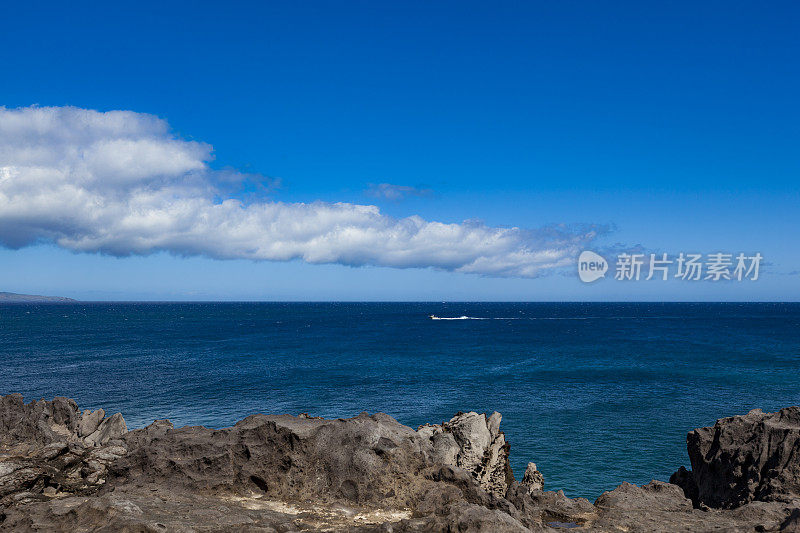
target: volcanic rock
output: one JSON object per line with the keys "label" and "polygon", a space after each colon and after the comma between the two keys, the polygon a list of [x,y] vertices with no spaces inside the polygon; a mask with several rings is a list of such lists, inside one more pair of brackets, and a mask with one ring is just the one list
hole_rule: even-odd
{"label": "volcanic rock", "polygon": [[[576,530],[581,531],[796,531],[800,522],[800,508],[793,477],[797,464],[794,412],[788,409],[771,415],[759,413],[719,421],[712,433],[712,446],[698,445],[715,475],[728,479],[734,499],[708,499],[707,486],[723,494],[706,471],[676,473],[675,480],[689,485],[699,478],[698,504],[680,486],[656,481],[641,487],[625,483],[592,502],[543,489],[543,477],[531,462],[520,483],[514,480],[508,460],[510,448],[500,428],[500,414],[459,413],[448,422],[411,429],[384,414],[361,414],[353,418],[332,420],[284,415],[253,415],[226,429],[195,427],[174,428],[168,420],[158,420],[145,428],[128,431],[120,413],[107,418],[102,410],[81,413],[73,401],[63,398],[24,404],[20,395],[0,397],[0,529],[7,531],[350,531],[354,532],[471,531],[507,532]],[[755,478],[750,469],[764,457],[763,466]],[[743,502],[734,509],[725,509],[728,501]],[[695,430],[702,444],[708,431]],[[735,470],[718,473],[727,464]],[[749,488],[744,499],[739,487]]]}
{"label": "volcanic rock", "polygon": [[800,407],[789,407],[774,413],[765,413],[758,409],[751,411],[745,415],[721,419],[712,427],[698,428],[687,435],[687,448],[692,468],[691,472],[683,468],[674,474],[671,481],[681,486],[695,504],[711,507],[734,508],[753,501],[776,501],[789,502],[800,498]]}
{"label": "volcanic rock", "polygon": [[498,429],[502,418],[501,413],[495,412],[488,417],[474,412],[456,414],[451,420],[440,425],[423,425],[417,431],[419,436],[430,441],[434,451],[433,458],[435,462],[459,467],[469,472],[477,479],[484,490],[498,496],[504,496],[509,486],[514,480],[509,461],[509,447],[506,442],[504,433]]}

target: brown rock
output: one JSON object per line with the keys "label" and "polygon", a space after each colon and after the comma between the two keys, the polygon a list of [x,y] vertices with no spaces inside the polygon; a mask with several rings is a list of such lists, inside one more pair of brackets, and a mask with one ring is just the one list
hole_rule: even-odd
{"label": "brown rock", "polygon": [[[120,414],[105,419],[92,412],[80,414],[74,402],[61,398],[24,404],[19,395],[0,398],[0,529],[7,531],[351,531],[483,531],[498,532],[551,531],[574,527],[596,532],[796,531],[800,520],[800,500],[793,491],[794,430],[788,416],[749,415],[734,428],[722,427],[712,441],[720,443],[705,450],[710,466],[739,465],[737,457],[786,459],[777,465],[767,461],[756,479],[743,467],[723,474],[733,488],[744,486],[753,489],[751,501],[730,510],[695,507],[679,486],[655,481],[642,487],[625,483],[592,502],[568,498],[561,492],[544,492],[541,472],[530,462],[521,483],[514,481],[508,466],[509,447],[500,428],[500,414],[461,413],[442,425],[422,427],[416,432],[382,413],[335,420],[304,417],[254,415],[222,431],[198,427],[175,428],[167,421],[157,421],[145,428],[128,432]],[[685,485],[695,484],[696,474],[683,469],[673,477]],[[697,487],[705,486],[701,474]],[[755,481],[751,487],[742,476]]]}
{"label": "brown rock", "polygon": [[105,411],[102,409],[98,409],[92,412],[92,411],[87,410],[83,412],[78,428],[78,436],[82,437],[86,437],[90,435],[98,429],[98,427],[105,417]]}
{"label": "brown rock", "polygon": [[83,441],[90,446],[94,446],[107,444],[110,440],[119,438],[123,436],[127,433],[127,427],[125,421],[120,413],[116,413],[109,418],[103,419],[98,426],[96,430],[86,437]]}
{"label": "brown rock", "polygon": [[711,507],[733,508],[752,501],[787,501],[800,497],[800,407],[789,407],[774,413],[765,414],[760,410],[754,410],[745,415],[718,420],[714,426],[696,429],[687,435],[687,447],[692,467],[691,475],[684,469],[674,475],[672,481],[683,487],[687,495],[694,499],[697,506],[701,504]]}

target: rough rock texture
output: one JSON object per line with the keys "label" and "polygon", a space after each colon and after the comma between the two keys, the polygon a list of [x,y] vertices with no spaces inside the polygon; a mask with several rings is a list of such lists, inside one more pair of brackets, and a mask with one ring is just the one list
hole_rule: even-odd
{"label": "rough rock texture", "polygon": [[[709,462],[718,454],[735,467],[743,449],[762,449],[751,457],[780,457],[785,461],[761,469],[756,483],[747,502],[733,509],[714,508],[686,497],[679,486],[655,481],[641,488],[627,483],[591,502],[543,490],[543,475],[530,463],[520,483],[514,480],[508,461],[509,447],[500,428],[500,414],[459,413],[447,423],[412,430],[384,414],[363,414],[350,419],[327,420],[306,416],[250,416],[230,428],[215,430],[199,427],[174,428],[167,420],[158,420],[146,428],[128,431],[120,413],[109,417],[102,410],[80,412],[73,401],[61,398],[24,404],[19,394],[0,398],[0,531],[249,531],[278,532],[309,530],[366,532],[457,531],[517,532],[574,529],[582,531],[799,531],[800,503],[793,476],[798,461],[790,414],[753,414],[720,421],[713,434],[742,436],[741,447],[702,447]],[[748,468],[725,474],[731,490],[740,486]],[[684,468],[678,476],[685,486],[696,477]]]}
{"label": "rough rock texture", "polygon": [[509,460],[509,447],[505,440],[504,433],[498,429],[503,416],[496,411],[488,417],[474,412],[456,414],[451,420],[440,425],[428,424],[420,427],[417,432],[423,439],[429,440],[433,447],[433,458],[437,463],[456,466],[468,471],[478,480],[484,490],[498,496],[503,496],[514,479]]}
{"label": "rough rock texture", "polygon": [[699,532],[714,531],[737,532],[768,531],[785,531],[782,525],[792,513],[792,506],[754,502],[735,511],[728,511],[713,509],[702,510],[693,508],[691,500],[684,497],[680,487],[667,483],[655,481],[641,487],[624,482],[619,487],[600,496],[595,503],[599,515],[592,523],[593,530],[600,531],[655,532]]}
{"label": "rough rock texture", "polygon": [[74,401],[57,397],[51,402],[42,400],[25,404],[19,394],[0,397],[0,507],[41,498],[69,494],[90,494],[96,492],[106,481],[109,465],[128,453],[125,441],[120,439],[127,431],[121,414],[106,419],[102,410],[80,413]]}
{"label": "rough rock texture", "polygon": [[520,484],[525,487],[531,493],[544,490],[544,479],[542,473],[538,471],[537,467],[535,463],[530,462],[528,464],[522,480]]}
{"label": "rough rock texture", "polygon": [[65,442],[88,446],[104,445],[122,436],[128,431],[122,415],[118,413],[109,418],[105,418],[105,413],[102,409],[92,412],[87,410],[81,413],[73,400],[57,396],[53,401],[40,400],[24,404],[22,395],[17,394],[0,397],[0,434],[4,439],[1,444],[17,443],[28,444],[49,444],[55,442]]}
{"label": "rough rock texture", "polygon": [[220,493],[246,491],[282,500],[299,500],[312,499],[328,502],[346,501],[355,504],[382,503],[402,507],[411,503],[424,483],[423,470],[429,466],[428,451],[416,437],[415,432],[384,414],[371,415],[363,414],[348,420],[303,419],[286,415],[276,416],[253,415],[224,430],[213,430],[202,427],[188,427],[173,429],[167,421],[160,421],[144,429],[130,432],[125,439],[130,449],[129,453],[115,464],[114,471],[118,483],[152,483],[186,490]]}
{"label": "rough rock texture", "polygon": [[800,495],[800,407],[789,407],[774,413],[765,414],[760,410],[754,410],[745,415],[718,420],[714,426],[696,429],[687,435],[687,447],[692,468],[691,472],[682,467],[670,480],[683,488],[686,495],[698,505],[713,507],[735,508],[752,501],[792,501]]}

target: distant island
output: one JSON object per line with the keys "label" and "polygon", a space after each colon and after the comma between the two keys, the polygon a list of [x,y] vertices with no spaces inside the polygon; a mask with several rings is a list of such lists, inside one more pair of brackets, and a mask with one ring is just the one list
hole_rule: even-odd
{"label": "distant island", "polygon": [[73,299],[64,297],[20,294],[5,292],[0,292],[0,303],[75,303],[78,301]]}

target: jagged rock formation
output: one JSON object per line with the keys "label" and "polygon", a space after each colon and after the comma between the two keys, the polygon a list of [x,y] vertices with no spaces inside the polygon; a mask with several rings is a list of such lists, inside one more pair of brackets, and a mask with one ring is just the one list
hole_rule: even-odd
{"label": "jagged rock formation", "polygon": [[[73,401],[61,398],[24,404],[20,395],[0,397],[0,529],[11,531],[291,531],[303,530],[408,532],[413,531],[557,531],[566,528],[587,531],[796,531],[800,524],[800,499],[794,477],[798,461],[793,410],[767,415],[761,413],[721,420],[716,427],[697,430],[701,450],[715,477],[724,464],[735,468],[724,477],[737,499],[748,486],[747,502],[729,511],[687,498],[679,486],[655,481],[641,488],[627,483],[591,502],[543,490],[543,475],[530,462],[521,482],[514,481],[508,461],[509,446],[500,430],[500,414],[460,413],[442,425],[426,425],[415,431],[382,414],[334,420],[307,417],[252,415],[230,428],[215,430],[199,427],[176,428],[163,419],[143,429],[127,431],[120,413],[107,418],[102,410],[80,412]],[[697,495],[722,486],[703,482],[710,478],[683,470],[683,481],[699,479]],[[749,467],[762,465],[754,479]]]}
{"label": "jagged rock formation", "polygon": [[103,410],[80,413],[74,401],[64,398],[56,398],[51,402],[42,400],[24,404],[21,394],[0,397],[0,508],[43,495],[51,496],[92,493],[105,483],[109,465],[127,453],[126,443],[121,439],[128,431],[120,413],[106,419]]}
{"label": "jagged rock formation", "polygon": [[496,411],[488,417],[474,412],[456,414],[450,421],[439,425],[428,424],[420,427],[416,432],[424,439],[428,439],[433,447],[433,459],[437,463],[459,467],[472,474],[484,490],[497,496],[504,496],[509,486],[514,480],[509,461],[509,447],[505,440],[504,433],[499,430],[502,415]]}
{"label": "jagged rock formation", "polygon": [[71,399],[56,397],[52,402],[41,400],[24,404],[22,395],[12,394],[0,398],[0,433],[4,438],[4,443],[14,442],[20,444],[47,444],[55,442],[65,442],[93,446],[104,445],[113,440],[119,440],[127,431],[127,427],[121,414],[118,413],[107,419],[103,410],[80,412],[76,403]]}
{"label": "jagged rock formation", "polygon": [[529,493],[533,493],[544,490],[544,479],[542,473],[538,471],[537,467],[535,463],[529,462],[521,482],[522,486],[526,487]]}
{"label": "jagged rock formation", "polygon": [[672,476],[671,481],[683,487],[686,495],[698,505],[713,507],[735,508],[752,501],[785,501],[795,499],[800,492],[800,407],[789,407],[774,413],[765,414],[759,408],[744,415],[721,419],[712,427],[698,428],[687,435],[687,445],[692,471],[682,468]]}

